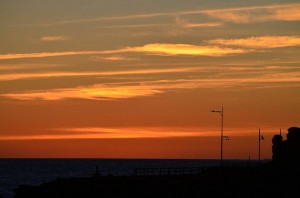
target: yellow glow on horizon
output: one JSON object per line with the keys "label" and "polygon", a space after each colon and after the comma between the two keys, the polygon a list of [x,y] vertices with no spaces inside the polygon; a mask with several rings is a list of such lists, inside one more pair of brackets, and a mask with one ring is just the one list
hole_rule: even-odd
{"label": "yellow glow on horizon", "polygon": [[[216,137],[220,136],[220,129],[212,128],[176,128],[172,127],[168,128],[164,127],[145,127],[141,128],[135,127],[112,127],[108,128],[100,127],[83,127],[79,128],[63,128],[51,129],[56,131],[69,132],[69,134],[42,135],[12,135],[0,136],[0,140],[48,140],[71,139],[125,139],[148,138],[165,138],[200,137]],[[226,128],[226,135],[232,137],[255,136],[257,135],[257,131],[254,129]],[[264,129],[263,134],[269,135],[274,133],[274,129],[270,128],[271,129]]]}

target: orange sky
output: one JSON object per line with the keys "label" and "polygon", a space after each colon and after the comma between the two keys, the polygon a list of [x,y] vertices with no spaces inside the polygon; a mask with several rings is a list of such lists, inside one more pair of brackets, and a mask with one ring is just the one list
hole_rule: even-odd
{"label": "orange sky", "polygon": [[220,155],[220,130],[221,118],[220,114],[209,112],[213,109],[220,110],[224,105],[224,135],[231,139],[224,142],[224,159],[257,159],[258,147],[258,128],[265,138],[261,146],[261,158],[271,158],[272,136],[282,130],[284,138],[288,127],[299,126],[300,108],[300,28],[299,2],[293,0],[282,2],[269,0],[245,2],[231,1],[175,1],[170,2],[138,0],[103,0],[91,3],[79,0],[74,0],[71,5],[65,1],[38,2],[30,0],[25,2],[17,2],[5,1],[0,3],[0,22],[3,30],[0,34],[0,157],[5,158],[23,157],[122,158],[203,158],[218,159]]}

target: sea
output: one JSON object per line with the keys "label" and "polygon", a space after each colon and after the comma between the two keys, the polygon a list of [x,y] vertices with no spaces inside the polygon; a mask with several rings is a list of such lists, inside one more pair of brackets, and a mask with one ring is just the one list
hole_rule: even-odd
{"label": "sea", "polygon": [[[197,167],[197,168],[213,166],[219,166],[221,160],[197,159],[0,159],[0,195],[6,198],[13,198],[14,196],[13,189],[21,185],[39,185],[42,183],[57,179],[58,178],[81,177],[87,177],[92,176],[96,173],[97,169],[99,174],[103,175],[126,176],[133,175],[135,169],[142,168],[192,168]],[[253,166],[257,165],[257,161],[253,160],[223,160],[223,165],[232,166],[236,165],[241,166]]]}

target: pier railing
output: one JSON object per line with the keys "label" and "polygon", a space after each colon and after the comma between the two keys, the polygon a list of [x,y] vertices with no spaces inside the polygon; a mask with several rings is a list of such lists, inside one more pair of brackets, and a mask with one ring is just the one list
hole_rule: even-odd
{"label": "pier railing", "polygon": [[135,169],[133,174],[136,176],[163,176],[180,175],[195,175],[200,174],[202,169],[198,167],[186,167],[184,168],[139,168]]}

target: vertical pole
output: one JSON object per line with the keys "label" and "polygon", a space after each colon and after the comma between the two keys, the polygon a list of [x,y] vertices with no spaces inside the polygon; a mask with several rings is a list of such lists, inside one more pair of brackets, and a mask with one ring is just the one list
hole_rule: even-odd
{"label": "vertical pole", "polygon": [[281,134],[281,127],[280,129],[280,136]]}
{"label": "vertical pole", "polygon": [[220,158],[221,158],[220,165],[222,169],[223,163],[223,118],[224,110],[222,105],[221,116],[221,149]]}
{"label": "vertical pole", "polygon": [[258,161],[260,164],[260,145],[261,137],[260,133],[260,129],[259,127],[258,136]]}

